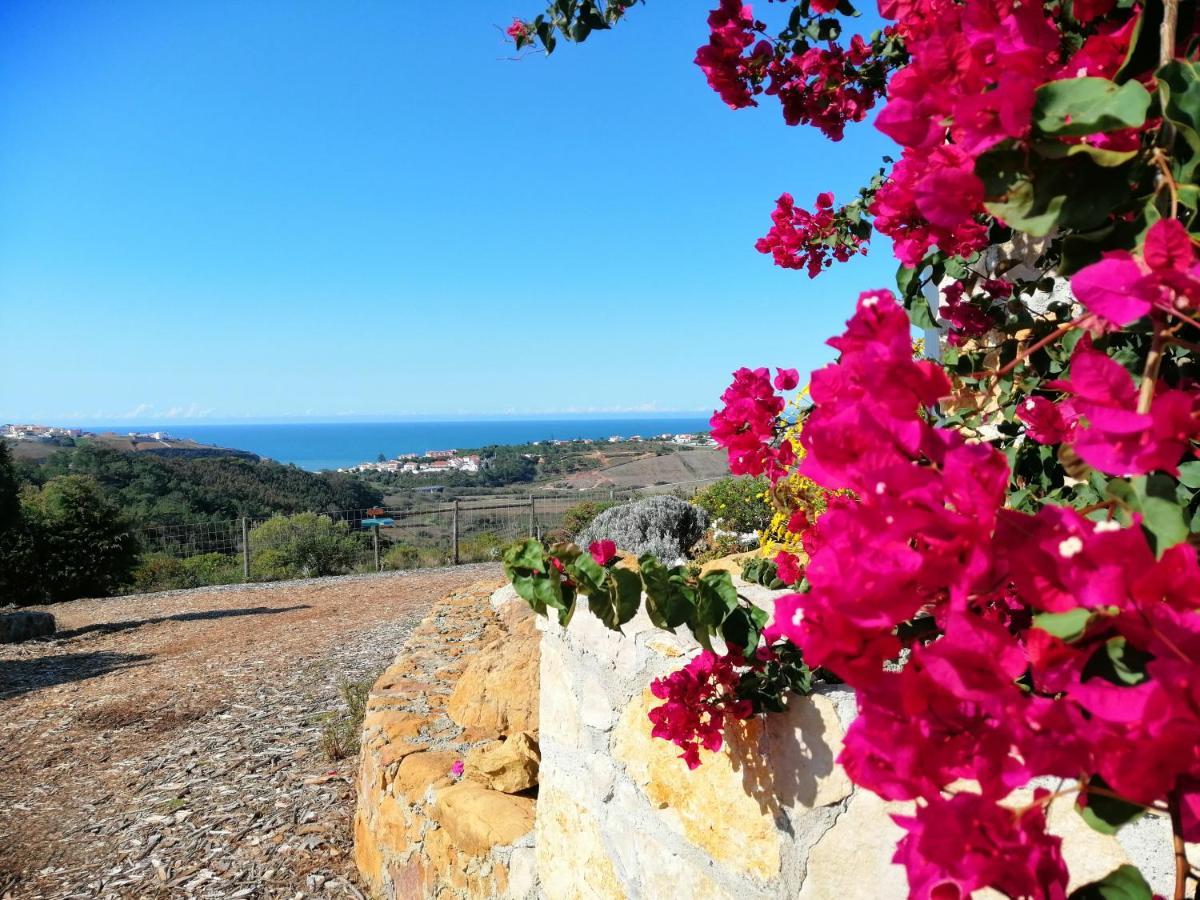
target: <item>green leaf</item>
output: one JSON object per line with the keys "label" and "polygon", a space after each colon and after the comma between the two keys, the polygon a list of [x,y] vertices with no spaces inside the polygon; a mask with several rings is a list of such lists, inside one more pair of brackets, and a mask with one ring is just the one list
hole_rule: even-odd
{"label": "green leaf", "polygon": [[1033,626],[1067,642],[1073,641],[1083,636],[1092,617],[1092,611],[1084,608],[1077,608],[1065,612],[1037,614],[1033,618]]}
{"label": "green leaf", "polygon": [[1197,169],[1200,164],[1200,68],[1196,64],[1180,60],[1175,60],[1160,68],[1156,74],[1167,95],[1164,117],[1173,127],[1176,136],[1171,155],[1173,177],[1178,183],[1187,184],[1194,182]]}
{"label": "green leaf", "polygon": [[1152,658],[1150,654],[1128,644],[1126,638],[1118,636],[1109,639],[1095,651],[1084,666],[1080,679],[1084,681],[1097,677],[1119,686],[1135,686],[1147,681],[1146,665]]}
{"label": "green leaf", "polygon": [[521,569],[540,571],[545,571],[546,566],[542,544],[534,538],[529,538],[505,550],[503,559],[506,571]]}
{"label": "green leaf", "polygon": [[1119,166],[1134,158],[1137,154],[1138,150],[1118,151],[1105,149],[1086,144],[1068,144],[1057,142],[1039,142],[1034,145],[1034,149],[1041,157],[1052,159],[1060,159],[1072,156],[1085,155],[1098,165],[1107,168]]}
{"label": "green leaf", "polygon": [[731,647],[737,647],[747,654],[752,653],[759,643],[759,630],[748,609],[744,607],[739,607],[730,613],[721,625],[721,633],[727,644]]}
{"label": "green leaf", "polygon": [[1122,865],[1099,881],[1083,885],[1069,895],[1069,900],[1152,900],[1153,894],[1147,882],[1138,869],[1131,865]]}
{"label": "green leaf", "polygon": [[922,329],[936,329],[937,325],[927,300],[923,295],[918,294],[906,302],[906,310],[913,326]]}
{"label": "green leaf", "polygon": [[1131,174],[1123,167],[1109,168],[1098,165],[1087,155],[1068,156],[1057,160],[1044,160],[1032,168],[1026,154],[1006,144],[977,158],[975,171],[984,183],[987,210],[1013,227],[1035,236],[1044,236],[1057,226],[1080,230],[1096,228],[1110,221],[1113,211],[1127,203],[1131,196],[1128,180]]}
{"label": "green leaf", "polygon": [[913,293],[915,289],[919,288],[920,278],[920,269],[902,265],[897,269],[896,280],[897,288],[900,296],[905,297]]}
{"label": "green leaf", "polygon": [[606,570],[602,567],[588,554],[581,554],[570,568],[571,574],[579,586],[581,592],[590,595],[594,592],[605,590]]}
{"label": "green leaf", "polygon": [[1192,462],[1185,462],[1180,464],[1180,484],[1186,487],[1200,487],[1200,461],[1194,461]]}
{"label": "green leaf", "polygon": [[1075,806],[1076,810],[1089,826],[1100,833],[1113,835],[1124,825],[1146,811],[1143,806],[1110,796],[1104,793],[1087,789],[1093,786],[1108,791],[1110,786],[1098,776],[1093,776],[1088,783],[1088,787],[1080,791]]}
{"label": "green leaf", "polygon": [[636,614],[639,608],[642,594],[642,581],[637,573],[625,568],[617,567],[608,570],[608,574],[613,586],[613,592],[615,596],[615,610],[617,627],[631,620]]}
{"label": "green leaf", "polygon": [[694,608],[695,592],[686,582],[684,575],[686,571],[683,567],[676,567],[669,570],[650,554],[645,554],[639,558],[639,569],[645,590],[647,613],[657,628],[673,629],[688,622]]}
{"label": "green leaf", "polygon": [[1129,480],[1114,478],[1108,483],[1107,494],[1142,516],[1142,526],[1151,534],[1159,558],[1169,548],[1187,540],[1190,532],[1183,508],[1175,497],[1175,481],[1165,474],[1156,473],[1150,476],[1142,476]]}
{"label": "green leaf", "polygon": [[1142,126],[1151,102],[1151,94],[1137,81],[1129,81],[1121,85],[1102,78],[1084,77],[1054,81],[1038,87],[1033,119],[1036,126],[1045,134],[1056,136],[1079,136]]}

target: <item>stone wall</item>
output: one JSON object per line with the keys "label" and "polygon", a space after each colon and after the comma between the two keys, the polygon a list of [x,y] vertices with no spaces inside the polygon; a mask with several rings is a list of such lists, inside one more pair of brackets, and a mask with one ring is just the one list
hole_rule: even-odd
{"label": "stone wall", "polygon": [[[835,760],[856,710],[852,691],[825,687],[809,698],[794,698],[786,714],[745,722],[729,734],[725,751],[705,755],[701,768],[689,772],[672,744],[650,737],[646,710],[657,702],[646,688],[652,679],[681,666],[699,648],[689,635],[660,633],[643,614],[614,634],[580,606],[567,629],[541,621],[541,769],[536,821],[536,854],[540,896],[556,900],[571,898],[801,898],[805,900],[888,900],[909,895],[903,870],[890,861],[901,831],[889,816],[911,812],[911,804],[884,802],[871,793],[855,789]],[[1064,851],[1075,886],[1100,877],[1126,861],[1140,865],[1158,892],[1167,893],[1173,877],[1168,824],[1151,815],[1112,838],[1095,832],[1063,801],[1051,807],[1051,829],[1064,837]],[[771,593],[735,578],[741,593],[769,608]]]}
{"label": "stone wall", "polygon": [[[649,737],[650,681],[683,665],[699,648],[688,633],[664,634],[641,613],[619,633],[609,631],[580,604],[567,630],[544,620],[534,621],[511,587],[482,584],[439,602],[373,689],[365,725],[356,820],[356,860],[372,895],[390,899],[492,897],[557,900],[620,898],[800,898],[804,900],[889,900],[908,896],[904,872],[890,861],[901,833],[890,815],[911,813],[911,804],[884,802],[869,792],[856,790],[836,762],[846,729],[856,714],[854,695],[843,687],[824,687],[809,698],[793,698],[787,713],[739,723],[727,733],[727,747],[689,772],[672,744]],[[1051,829],[1062,836],[1075,887],[1129,861],[1141,866],[1157,892],[1168,895],[1173,875],[1168,823],[1150,815],[1111,838],[1089,829],[1065,801],[1051,807]],[[766,608],[772,604],[772,593],[734,577],[741,593]],[[459,759],[466,765],[461,778],[451,773]]]}
{"label": "stone wall", "polygon": [[[534,881],[533,830],[537,774],[538,638],[531,612],[521,603],[495,610],[488,600],[499,585],[487,581],[439,600],[371,691],[364,720],[355,821],[355,857],[359,872],[373,896],[399,900],[403,898],[532,897]],[[455,773],[455,764],[462,762],[463,774]]]}

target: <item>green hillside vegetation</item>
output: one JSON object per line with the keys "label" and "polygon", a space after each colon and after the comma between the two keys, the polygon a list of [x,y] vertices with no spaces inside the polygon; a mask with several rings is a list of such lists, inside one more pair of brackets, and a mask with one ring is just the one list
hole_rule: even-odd
{"label": "green hillside vegetation", "polygon": [[382,502],[382,493],[360,479],[334,473],[317,474],[273,462],[231,457],[203,458],[165,458],[149,455],[125,453],[82,443],[78,447],[61,449],[41,463],[17,463],[18,479],[25,484],[39,486],[65,475],[84,475],[94,480],[107,500],[115,505],[133,524],[140,525],[217,521],[313,511],[324,513],[368,508]]}

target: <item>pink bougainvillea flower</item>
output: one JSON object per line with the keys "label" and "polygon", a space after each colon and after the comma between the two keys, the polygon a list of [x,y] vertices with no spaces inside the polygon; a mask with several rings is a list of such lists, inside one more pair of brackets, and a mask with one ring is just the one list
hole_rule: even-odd
{"label": "pink bougainvillea flower", "polygon": [[721,396],[726,407],[715,412],[710,420],[712,438],[717,444],[726,448],[731,472],[735,474],[766,475],[774,482],[786,475],[787,469],[795,460],[795,450],[790,441],[782,440],[776,445],[777,430],[785,404],[783,398],[775,392],[767,368],[752,369],[744,368],[734,373],[734,381]]}
{"label": "pink bougainvillea flower", "polygon": [[1018,405],[1016,416],[1025,423],[1027,436],[1040,444],[1060,444],[1071,440],[1075,431],[1075,417],[1068,418],[1059,406],[1045,397],[1034,396],[1027,398]]}
{"label": "pink bougainvillea flower", "polygon": [[[892,816],[908,833],[898,844],[894,861],[906,867],[911,897],[951,900],[973,896],[974,892],[989,885],[1012,897],[1043,897],[1052,900],[1065,899],[1068,871],[1061,854],[1061,839],[1047,833],[1044,806],[1038,802],[1022,810],[1011,810],[977,794],[959,793],[949,799],[937,797],[920,806],[912,817]],[[1042,790],[1034,793],[1037,801],[1049,792]]]}
{"label": "pink bougainvillea flower", "polygon": [[617,550],[616,544],[611,540],[602,540],[591,543],[588,548],[589,553],[597,565],[604,566],[608,565],[616,556]]}
{"label": "pink bougainvillea flower", "polygon": [[[743,50],[755,41],[755,23],[751,7],[743,4],[740,0],[721,0],[719,7],[711,12],[708,19],[710,34],[709,42],[698,50],[694,62],[704,73],[709,84],[729,107],[735,109],[757,105],[754,99],[747,64],[742,55]],[[769,55],[769,46],[764,52]]]}
{"label": "pink bougainvillea flower", "polygon": [[746,664],[739,653],[720,656],[710,651],[704,651],[683,668],[651,683],[652,695],[665,702],[649,711],[648,716],[653,725],[652,736],[671,741],[684,750],[680,756],[691,770],[696,768],[702,763],[698,751],[702,748],[716,753],[723,745],[724,729],[729,719],[745,719],[754,713],[750,701],[736,699],[736,689],[740,678],[735,665]]}
{"label": "pink bougainvillea flower", "polygon": [[1193,392],[1162,388],[1156,394],[1147,413],[1137,413],[1138,398],[1132,377],[1119,363],[1093,347],[1090,337],[1085,335],[1073,354],[1067,380],[1047,384],[1073,395],[1061,405],[1068,418],[1083,418],[1076,428],[1071,446],[1081,459],[1100,471],[1113,475],[1134,475],[1159,470],[1177,474],[1179,464],[1193,437],[1200,433],[1200,423],[1195,416],[1197,395]]}
{"label": "pink bougainvillea flower", "polygon": [[1184,226],[1176,219],[1164,219],[1155,223],[1147,232],[1141,261],[1126,251],[1108,252],[1101,261],[1082,269],[1071,278],[1072,291],[1083,305],[1110,326],[1123,327],[1131,324],[1157,307],[1166,310],[1191,308],[1200,303],[1200,263],[1196,262],[1194,245]]}
{"label": "pink bougainvillea flower", "polygon": [[836,214],[832,211],[833,195],[825,192],[817,197],[815,210],[810,211],[797,207],[791,194],[785,193],[778,198],[775,210],[771,213],[772,226],[768,233],[756,242],[755,247],[760,253],[771,254],[776,265],[790,269],[806,269],[810,278],[815,277],[835,261],[844,262],[857,253],[866,253],[867,241],[839,224]]}
{"label": "pink bougainvillea flower", "polygon": [[777,368],[777,373],[774,379],[773,384],[776,389],[782,391],[787,391],[795,389],[799,383],[799,375],[797,369],[787,369]]}
{"label": "pink bougainvillea flower", "polygon": [[454,762],[451,767],[450,772],[451,775],[456,778],[460,777],[464,774],[465,768],[465,764],[463,760],[459,759]]}
{"label": "pink bougainvillea flower", "polygon": [[528,34],[530,29],[528,25],[518,18],[514,18],[513,22],[506,28],[506,35],[513,40],[520,38]]}
{"label": "pink bougainvillea flower", "polygon": [[803,569],[800,565],[798,558],[794,555],[785,551],[780,551],[774,559],[777,569],[778,578],[788,585],[793,585],[800,581],[803,576]]}

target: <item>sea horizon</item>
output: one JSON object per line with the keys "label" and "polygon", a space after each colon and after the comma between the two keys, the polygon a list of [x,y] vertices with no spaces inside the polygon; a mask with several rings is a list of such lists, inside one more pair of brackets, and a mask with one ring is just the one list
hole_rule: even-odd
{"label": "sea horizon", "polygon": [[72,424],[63,427],[75,427],[95,433],[165,432],[174,437],[251,453],[313,472],[342,468],[377,459],[381,452],[386,458],[435,450],[464,449],[496,445],[526,444],[536,441],[587,439],[600,440],[613,436],[647,438],[658,434],[708,432],[708,415],[663,413],[652,415],[510,417],[410,418],[387,421],[338,421],[203,423],[196,422]]}

